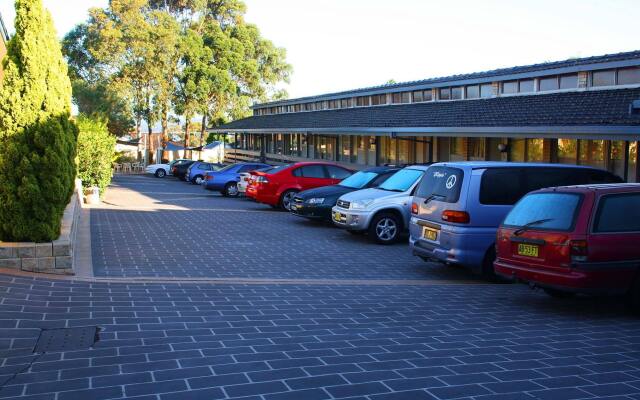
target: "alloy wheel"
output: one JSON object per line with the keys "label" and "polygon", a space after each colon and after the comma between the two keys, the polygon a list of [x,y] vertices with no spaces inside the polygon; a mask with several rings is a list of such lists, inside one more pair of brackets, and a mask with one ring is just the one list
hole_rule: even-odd
{"label": "alloy wheel", "polygon": [[237,196],[239,192],[238,193],[238,189],[237,184],[230,184],[227,189],[227,195],[233,197]]}
{"label": "alloy wheel", "polygon": [[285,209],[285,210],[290,211],[291,203],[295,195],[295,192],[291,191],[288,192],[284,194],[282,201],[282,204]]}
{"label": "alloy wheel", "polygon": [[379,220],[376,226],[376,234],[379,239],[383,241],[390,241],[394,239],[397,233],[397,225],[395,221],[390,218],[386,217]]}

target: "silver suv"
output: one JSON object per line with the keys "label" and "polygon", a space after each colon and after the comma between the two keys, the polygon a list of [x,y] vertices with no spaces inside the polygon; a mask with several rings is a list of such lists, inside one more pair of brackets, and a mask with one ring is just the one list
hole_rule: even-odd
{"label": "silver suv", "polygon": [[397,172],[378,187],[361,190],[345,194],[339,198],[336,205],[332,209],[332,220],[335,225],[354,233],[368,233],[370,238],[381,244],[390,244],[396,242],[403,231],[408,230],[413,191],[429,166],[416,165],[405,168]]}

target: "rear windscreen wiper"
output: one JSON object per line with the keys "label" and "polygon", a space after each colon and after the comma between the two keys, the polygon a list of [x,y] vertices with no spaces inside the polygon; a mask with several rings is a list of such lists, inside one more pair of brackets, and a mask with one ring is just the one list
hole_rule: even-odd
{"label": "rear windscreen wiper", "polygon": [[437,198],[445,198],[445,196],[436,194],[432,194],[424,200],[424,204],[426,204],[433,200]]}
{"label": "rear windscreen wiper", "polygon": [[526,231],[531,227],[535,225],[537,225],[548,222],[553,220],[552,218],[548,218],[546,219],[534,220],[524,225],[520,228],[515,231],[513,235],[518,236]]}

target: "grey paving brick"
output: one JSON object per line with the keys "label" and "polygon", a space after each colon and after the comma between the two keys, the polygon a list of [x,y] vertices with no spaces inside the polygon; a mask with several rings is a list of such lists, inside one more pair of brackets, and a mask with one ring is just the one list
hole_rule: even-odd
{"label": "grey paving brick", "polygon": [[323,376],[306,377],[293,379],[289,379],[285,381],[286,385],[295,390],[314,388],[319,388],[331,386],[336,386],[345,384],[349,383],[339,375],[321,375]]}
{"label": "grey paving brick", "polygon": [[490,391],[483,387],[474,383],[469,385],[464,385],[454,386],[435,388],[428,389],[429,392],[440,399],[455,399],[459,398],[472,397],[491,393]]}
{"label": "grey paving brick", "polygon": [[122,387],[105,387],[103,388],[82,390],[70,391],[63,392],[59,393],[57,399],[60,400],[76,400],[80,399],[85,400],[103,400],[120,398],[123,396],[123,392]]}
{"label": "grey paving brick", "polygon": [[233,397],[256,395],[263,395],[271,393],[285,392],[289,390],[285,384],[280,381],[270,381],[272,382],[252,383],[228,386],[225,386],[224,389],[228,396]]}
{"label": "grey paving brick", "polygon": [[382,393],[390,392],[390,389],[386,387],[386,386],[379,382],[369,382],[367,383],[355,384],[331,387],[324,389],[328,392],[334,397],[339,398],[358,396],[371,395],[375,394]]}
{"label": "grey paving brick", "polygon": [[126,397],[153,394],[159,394],[173,392],[185,391],[187,387],[185,380],[175,380],[171,381],[168,381],[128,385],[124,386],[125,393]]}
{"label": "grey paving brick", "polygon": [[321,400],[330,399],[331,397],[327,392],[321,389],[307,389],[303,390],[297,390],[283,393],[269,394],[263,397],[267,400],[297,400],[301,399],[308,400]]}

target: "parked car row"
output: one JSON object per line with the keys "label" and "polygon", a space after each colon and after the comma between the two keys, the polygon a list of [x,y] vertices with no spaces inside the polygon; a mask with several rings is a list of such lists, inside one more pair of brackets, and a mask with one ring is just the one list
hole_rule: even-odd
{"label": "parked car row", "polygon": [[410,252],[426,261],[462,266],[489,279],[499,278],[529,283],[556,297],[582,293],[624,294],[637,311],[640,307],[640,184],[627,184],[620,178],[606,171],[586,166],[499,162],[451,162],[423,165],[375,167],[356,172],[329,162],[302,162],[274,167],[259,163],[239,163],[226,166],[209,165],[210,170],[204,170],[204,163],[181,163],[172,167],[172,174],[180,177],[180,170],[185,169],[184,178],[231,197],[244,193],[248,199],[285,210],[298,217],[329,222],[354,234],[364,234],[379,244],[397,243],[408,232]]}

